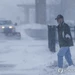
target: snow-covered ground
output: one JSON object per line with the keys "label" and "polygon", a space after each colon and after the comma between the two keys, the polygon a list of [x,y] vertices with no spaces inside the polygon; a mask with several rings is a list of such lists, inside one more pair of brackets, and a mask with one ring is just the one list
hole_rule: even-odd
{"label": "snow-covered ground", "polygon": [[[58,71],[56,70],[59,68],[55,67],[56,68],[52,67],[51,67],[53,64],[53,62],[55,66],[56,64],[57,66],[57,61],[56,63],[57,57],[57,53],[59,49],[59,47],[57,43],[56,48],[57,52],[55,53],[51,53],[48,48],[48,44],[47,40],[35,40],[27,35],[26,33],[25,35],[24,27],[21,28],[20,26],[18,29],[18,31],[19,29],[22,35],[22,39],[20,40],[0,40],[0,75],[59,75]],[[74,75],[75,72],[74,71],[70,72],[66,71],[68,72],[65,71],[62,75]],[[75,51],[74,49],[75,47],[72,47],[71,49],[72,55],[74,61],[75,63]],[[66,65],[66,62],[65,63]]]}

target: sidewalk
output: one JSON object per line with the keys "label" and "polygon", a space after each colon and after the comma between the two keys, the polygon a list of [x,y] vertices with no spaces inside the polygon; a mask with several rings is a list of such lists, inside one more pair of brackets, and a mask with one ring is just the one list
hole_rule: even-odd
{"label": "sidewalk", "polygon": [[49,61],[48,60],[50,56],[50,55],[49,51],[47,47],[48,47],[47,45],[47,41],[28,41],[30,42],[23,40],[19,41],[7,41],[2,43],[1,41],[0,46],[1,46],[0,51],[0,75],[39,75],[43,70],[46,65]]}

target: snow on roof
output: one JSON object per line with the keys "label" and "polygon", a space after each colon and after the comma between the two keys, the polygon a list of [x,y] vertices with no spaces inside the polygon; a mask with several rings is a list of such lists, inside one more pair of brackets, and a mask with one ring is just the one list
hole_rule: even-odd
{"label": "snow on roof", "polygon": [[20,28],[27,29],[47,29],[47,25],[37,24],[27,24],[25,25],[26,24],[19,26]]}

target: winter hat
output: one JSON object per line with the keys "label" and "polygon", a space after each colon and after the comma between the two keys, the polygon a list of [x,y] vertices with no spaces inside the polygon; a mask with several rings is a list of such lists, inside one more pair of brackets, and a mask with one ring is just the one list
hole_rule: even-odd
{"label": "winter hat", "polygon": [[54,19],[57,20],[62,18],[63,20],[64,18],[61,14],[59,15]]}

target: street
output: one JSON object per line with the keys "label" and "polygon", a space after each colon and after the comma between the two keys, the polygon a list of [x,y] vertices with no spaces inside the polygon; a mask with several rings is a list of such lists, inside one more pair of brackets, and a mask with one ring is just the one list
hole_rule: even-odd
{"label": "street", "polygon": [[38,73],[41,73],[45,66],[46,63],[47,65],[48,61],[45,60],[48,60],[49,56],[49,52],[47,48],[47,41],[38,41],[28,40],[30,41],[26,40],[8,40],[10,41],[6,40],[4,40],[2,41],[1,39],[0,44],[0,75],[28,75],[32,74],[30,75],[36,75],[34,74],[38,75]]}

